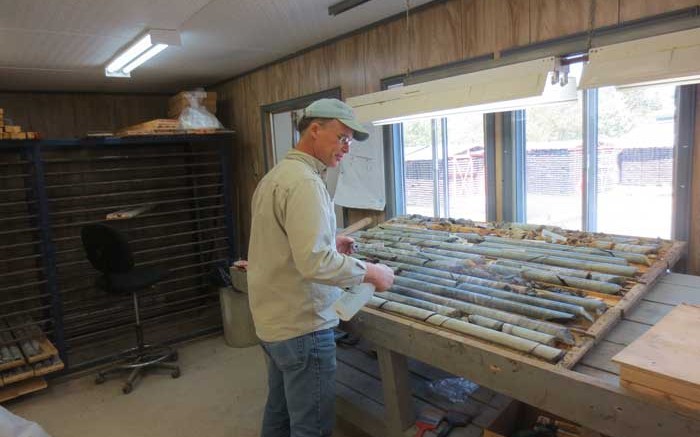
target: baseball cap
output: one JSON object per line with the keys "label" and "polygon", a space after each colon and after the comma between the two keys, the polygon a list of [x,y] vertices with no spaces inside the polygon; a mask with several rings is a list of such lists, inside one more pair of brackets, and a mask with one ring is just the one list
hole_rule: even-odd
{"label": "baseball cap", "polygon": [[303,112],[303,118],[325,118],[336,119],[349,128],[353,130],[353,138],[358,141],[364,141],[369,138],[369,133],[356,119],[353,109],[348,105],[338,99],[324,98],[315,101],[305,108]]}

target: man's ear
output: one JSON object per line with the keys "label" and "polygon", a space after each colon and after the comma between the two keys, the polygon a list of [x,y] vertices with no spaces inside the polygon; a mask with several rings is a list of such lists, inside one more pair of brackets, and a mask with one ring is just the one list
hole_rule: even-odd
{"label": "man's ear", "polygon": [[312,122],[309,126],[308,130],[310,135],[311,135],[311,138],[316,139],[318,136],[321,125],[317,122]]}

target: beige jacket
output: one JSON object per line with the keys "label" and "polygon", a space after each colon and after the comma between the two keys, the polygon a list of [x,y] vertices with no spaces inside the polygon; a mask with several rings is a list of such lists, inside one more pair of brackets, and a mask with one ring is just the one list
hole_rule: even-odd
{"label": "beige jacket", "polygon": [[252,203],[252,221],[247,274],[250,306],[258,338],[267,342],[286,340],[315,331],[337,326],[338,320],[331,305],[341,294],[340,288],[361,284],[367,268],[363,262],[337,252],[335,245],[336,220],[333,205],[321,175],[325,173],[326,166],[314,157],[294,149],[261,180],[254,193]]}

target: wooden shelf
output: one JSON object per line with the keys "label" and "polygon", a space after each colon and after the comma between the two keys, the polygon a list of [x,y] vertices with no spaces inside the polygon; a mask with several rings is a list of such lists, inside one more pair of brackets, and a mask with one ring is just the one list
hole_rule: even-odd
{"label": "wooden shelf", "polygon": [[0,389],[0,402],[4,402],[11,399],[46,388],[48,385],[44,378],[40,377],[35,377],[37,378],[28,379]]}
{"label": "wooden shelf", "polygon": [[14,368],[2,373],[2,378],[3,382],[6,386],[11,384],[31,378],[35,376],[32,368],[26,365]]}

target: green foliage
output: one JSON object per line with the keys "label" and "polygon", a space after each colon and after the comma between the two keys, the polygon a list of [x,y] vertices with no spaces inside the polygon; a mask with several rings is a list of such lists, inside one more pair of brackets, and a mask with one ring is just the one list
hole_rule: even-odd
{"label": "green foliage", "polygon": [[530,141],[539,142],[569,140],[582,138],[582,122],[581,124],[582,113],[581,104],[577,103],[559,103],[526,109],[526,121],[527,139]]}
{"label": "green foliage", "polygon": [[[613,87],[599,88],[598,115],[598,131],[599,137],[616,138],[625,135],[639,125],[654,122],[657,115],[672,115],[674,110],[673,101],[674,87],[663,87],[634,88],[618,90]],[[529,141],[549,141],[568,140],[582,138],[582,109],[580,101],[576,103],[566,103],[547,105],[528,109],[526,113],[526,122],[527,134]]]}
{"label": "green foliage", "polygon": [[431,122],[428,118],[423,120],[419,120],[404,122],[403,125],[404,145],[406,149],[417,148],[430,147],[432,143],[431,134]]}

